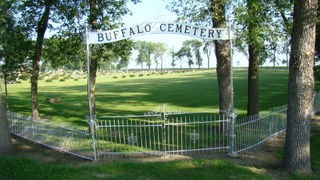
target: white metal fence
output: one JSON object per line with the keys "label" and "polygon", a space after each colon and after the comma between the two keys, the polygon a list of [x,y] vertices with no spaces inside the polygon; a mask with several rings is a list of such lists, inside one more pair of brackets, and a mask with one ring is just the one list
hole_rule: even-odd
{"label": "white metal fence", "polygon": [[74,130],[69,128],[61,127],[46,123],[42,122],[36,122],[32,121],[30,116],[26,116],[16,113],[8,112],[7,115],[9,122],[11,133],[22,138],[29,140],[53,149],[71,154],[85,159],[92,160],[94,159],[94,154],[92,146],[92,142],[90,136],[87,132]]}
{"label": "white metal fence", "polygon": [[237,154],[256,148],[260,147],[265,141],[282,132],[286,130],[287,110],[287,106],[285,105],[273,109],[271,112],[266,115],[262,116],[257,115],[253,116],[250,116],[242,118],[238,118],[235,120],[234,133],[232,137],[234,144],[232,147],[231,152],[233,154]]}
{"label": "white metal fence", "polygon": [[136,116],[104,117],[96,122],[95,137],[97,148],[97,157],[120,155],[158,155],[162,156],[168,154],[193,154],[199,152],[225,152],[229,149],[228,144],[228,127],[229,121],[226,117],[210,113],[186,113],[161,115],[159,112],[159,114],[143,116]]}
{"label": "white metal fence", "polygon": [[[65,152],[85,159],[94,160],[105,157],[116,156],[141,156],[152,155],[161,156],[169,154],[188,154],[218,152],[228,153],[234,155],[258,148],[267,140],[282,132],[286,129],[287,106],[281,106],[274,109],[264,116],[252,116],[243,118],[239,118],[229,115],[221,115],[209,113],[181,113],[167,114],[163,113],[149,114],[142,116],[124,116],[102,117],[94,122],[89,122],[91,132],[79,131],[42,122],[33,122],[30,117],[21,115],[14,113],[8,113],[8,118],[12,134],[13,134],[57,150]],[[320,111],[320,95],[318,92],[314,99],[314,107],[315,111]]]}

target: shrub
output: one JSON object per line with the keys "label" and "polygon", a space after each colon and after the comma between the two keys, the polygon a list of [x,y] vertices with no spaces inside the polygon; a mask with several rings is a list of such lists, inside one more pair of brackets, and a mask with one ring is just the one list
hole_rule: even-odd
{"label": "shrub", "polygon": [[30,79],[31,75],[30,77],[30,74],[26,73],[23,73],[22,76],[21,74],[19,78],[23,80],[27,80]]}
{"label": "shrub", "polygon": [[46,79],[45,82],[52,82],[54,80],[50,79]]}
{"label": "shrub", "polygon": [[119,77],[117,76],[113,76],[113,79],[117,79]]}
{"label": "shrub", "polygon": [[132,77],[135,77],[135,74],[131,74],[128,76]]}
{"label": "shrub", "polygon": [[143,74],[139,74],[139,77],[143,77]]}
{"label": "shrub", "polygon": [[51,78],[54,80],[58,80],[59,79],[59,75],[55,75]]}

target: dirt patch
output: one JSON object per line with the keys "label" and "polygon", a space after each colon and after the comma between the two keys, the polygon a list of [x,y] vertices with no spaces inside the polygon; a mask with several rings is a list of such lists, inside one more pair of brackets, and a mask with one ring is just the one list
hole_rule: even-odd
{"label": "dirt patch", "polygon": [[50,149],[42,145],[34,143],[30,141],[14,136],[13,135],[12,140],[15,149],[13,153],[14,156],[23,157],[30,159],[32,159],[38,162],[47,163],[65,163],[80,164],[85,163],[90,161],[85,160],[68,154]]}

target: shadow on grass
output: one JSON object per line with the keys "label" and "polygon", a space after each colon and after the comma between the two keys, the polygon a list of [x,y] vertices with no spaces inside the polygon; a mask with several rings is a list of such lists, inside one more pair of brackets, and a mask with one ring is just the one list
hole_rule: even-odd
{"label": "shadow on grass", "polygon": [[266,175],[260,170],[243,166],[236,165],[224,160],[193,160],[170,162],[143,163],[123,162],[115,162],[107,164],[94,164],[78,166],[53,164],[44,164],[22,158],[10,157],[0,157],[0,179],[41,179],[50,177],[50,179],[89,179],[87,178],[94,179],[172,179],[272,179],[271,177]]}

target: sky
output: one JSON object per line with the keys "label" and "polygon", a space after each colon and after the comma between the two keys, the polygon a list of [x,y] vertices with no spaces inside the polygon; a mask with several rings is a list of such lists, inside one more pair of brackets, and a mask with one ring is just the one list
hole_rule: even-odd
{"label": "sky", "polygon": [[[126,26],[131,25],[152,22],[174,22],[177,17],[175,13],[170,12],[166,7],[167,1],[161,0],[141,0],[143,1],[135,5],[130,2],[128,7],[132,11],[132,15],[128,15],[123,18],[124,22]],[[173,48],[176,52],[180,49],[183,42],[188,39],[193,39],[187,36],[177,35],[154,34],[152,35],[146,35],[133,38],[133,40],[140,40],[165,43],[169,49]],[[240,52],[234,48],[233,53],[233,67],[248,67],[248,58],[245,54]],[[138,67],[135,60],[138,52],[134,52],[130,60],[129,68],[140,68]],[[216,67],[216,59],[213,52],[212,54],[210,63],[210,67]],[[163,59],[167,59],[165,63],[165,67],[171,67],[171,57],[168,56]],[[207,67],[207,60],[206,56],[202,53],[203,61],[203,67]],[[183,67],[186,68],[188,67],[186,59]],[[272,63],[267,63],[263,66],[272,66]],[[283,54],[278,58],[284,59]],[[152,68],[155,68],[155,64],[154,62]],[[192,66],[196,68],[196,65]]]}
{"label": "sky", "polygon": [[[131,3],[129,4],[129,8],[132,12],[132,15],[125,16],[123,20],[126,25],[131,25],[144,23],[149,22],[174,22],[177,18],[176,14],[169,11],[166,7],[166,2],[162,0],[142,0],[142,2],[134,5]],[[178,35],[154,34],[152,35],[145,35],[133,38],[133,40],[140,40],[156,42],[161,42],[166,44],[168,49],[173,49],[177,52],[180,48],[184,40],[193,39],[190,37]],[[128,68],[140,68],[137,65],[135,60],[138,52],[134,52],[130,60]],[[164,67],[171,67],[171,58],[168,54],[164,56],[164,60],[165,58]],[[210,63],[210,67],[214,67],[216,63],[215,57],[213,55]],[[207,61],[205,56],[203,53],[203,67],[207,67]],[[183,68],[188,68],[186,59],[183,63]],[[180,67],[180,63],[178,61],[176,68]],[[155,68],[155,64],[154,62],[150,68]]]}

